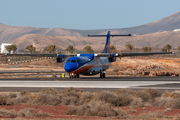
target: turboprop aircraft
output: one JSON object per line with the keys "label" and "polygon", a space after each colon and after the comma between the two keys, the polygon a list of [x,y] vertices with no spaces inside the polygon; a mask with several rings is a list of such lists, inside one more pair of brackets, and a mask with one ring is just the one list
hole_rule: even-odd
{"label": "turboprop aircraft", "polygon": [[106,41],[104,49],[102,53],[86,54],[5,54],[10,56],[14,55],[29,56],[43,56],[54,57],[56,56],[57,63],[61,63],[65,61],[64,66],[65,71],[68,73],[69,73],[70,78],[79,78],[79,75],[95,75],[100,74],[100,78],[105,78],[105,71],[109,68],[110,64],[110,63],[115,62],[117,57],[121,57],[134,56],[139,56],[161,54],[170,54],[173,52],[159,52],[141,53],[109,53],[110,47],[110,37],[123,36],[131,36],[131,34],[123,35],[112,35],[111,36],[110,31],[108,31],[107,35],[87,35],[90,37],[106,37]]}
{"label": "turboprop aircraft", "polygon": [[105,71],[108,69],[111,62],[115,62],[117,57],[137,56],[149,55],[160,54],[169,54],[173,52],[160,52],[142,53],[120,53],[122,54],[116,53],[109,53],[110,45],[110,37],[121,36],[131,36],[131,34],[123,35],[112,35],[111,36],[110,31],[108,31],[107,35],[87,35],[90,37],[106,37],[106,41],[104,49],[102,53],[86,54],[63,54],[57,55],[57,62],[64,62],[65,59],[68,55],[69,57],[65,62],[64,67],[65,71],[69,73],[70,78],[79,78],[79,76],[80,74],[85,75],[93,75],[100,74],[100,78],[105,78]]}

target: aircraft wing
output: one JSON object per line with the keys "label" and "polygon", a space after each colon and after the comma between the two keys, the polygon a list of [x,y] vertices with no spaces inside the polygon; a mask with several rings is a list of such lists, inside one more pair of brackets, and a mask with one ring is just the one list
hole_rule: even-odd
{"label": "aircraft wing", "polygon": [[[158,54],[171,54],[174,52],[151,52],[147,53],[94,53],[94,56],[99,57],[106,57],[111,56],[120,57],[135,56],[146,56]],[[7,56],[34,56],[49,57],[59,57],[57,56],[62,57],[67,57],[78,56],[81,54],[12,54],[6,53],[8,54],[1,53],[0,55]],[[87,53],[86,55],[88,55]]]}
{"label": "aircraft wing", "polygon": [[122,57],[135,56],[146,56],[160,54],[171,54],[174,52],[151,52],[147,53],[99,53],[95,54],[95,56],[100,57],[106,57],[111,56],[118,57]]}
{"label": "aircraft wing", "polygon": [[14,54],[4,53],[0,53],[0,56],[33,56],[46,57],[54,57],[61,56],[59,57],[63,56],[72,57],[73,56],[77,56],[77,54]]}
{"label": "aircraft wing", "polygon": [[48,57],[56,57],[58,55],[56,54],[13,54],[5,53],[1,53],[0,55],[3,56],[35,56]]}

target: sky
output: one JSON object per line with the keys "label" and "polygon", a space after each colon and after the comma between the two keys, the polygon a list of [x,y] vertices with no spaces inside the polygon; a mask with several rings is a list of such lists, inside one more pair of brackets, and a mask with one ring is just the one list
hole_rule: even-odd
{"label": "sky", "polygon": [[82,30],[103,29],[108,29],[121,28],[132,27],[148,23],[168,16],[180,11],[180,0],[0,0],[0,23],[7,25],[14,26],[24,26],[46,28],[56,28],[77,29]]}

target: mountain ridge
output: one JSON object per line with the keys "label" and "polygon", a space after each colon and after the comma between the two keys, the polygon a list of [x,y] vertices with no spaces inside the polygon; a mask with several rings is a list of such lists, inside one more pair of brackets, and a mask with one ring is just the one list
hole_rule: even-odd
{"label": "mountain ridge", "polygon": [[[102,50],[106,41],[106,38],[104,37],[97,38],[91,37],[86,37],[66,36],[53,36],[34,34],[27,34],[20,37],[15,39],[16,40],[11,41],[11,43],[16,44],[19,49],[25,49],[26,46],[31,45],[35,46],[37,49],[38,50],[42,50],[49,45],[55,45],[60,49],[65,49],[70,45],[74,46],[76,49],[80,49],[82,50],[85,46],[89,45],[95,50]],[[125,44],[130,43],[134,45],[134,48],[141,48],[145,46],[149,46],[155,48],[163,48],[166,44],[170,44],[172,47],[173,48],[177,48],[180,44],[179,40],[180,36],[180,31],[165,31],[163,32],[159,32],[148,34],[134,36],[128,37],[115,37],[111,38],[111,45],[113,45],[118,49],[125,49]]]}
{"label": "mountain ridge", "polygon": [[23,35],[28,34],[39,34],[55,36],[76,36],[87,37],[87,34],[104,34],[108,31],[110,30],[113,35],[113,33],[120,34],[135,34],[139,35],[153,33],[161,31],[169,31],[180,28],[180,12],[178,12],[171,15],[155,21],[153,22],[138,26],[126,28],[108,29],[89,30],[78,30],[74,29],[56,28],[40,28],[36,27],[18,26],[8,26],[1,23],[0,24],[0,43],[5,42],[9,42]]}

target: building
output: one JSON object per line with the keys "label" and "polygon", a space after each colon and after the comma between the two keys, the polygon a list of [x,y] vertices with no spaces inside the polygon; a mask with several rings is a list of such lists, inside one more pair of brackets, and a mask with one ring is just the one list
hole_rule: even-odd
{"label": "building", "polygon": [[6,51],[6,46],[11,45],[13,44],[9,43],[2,43],[1,46],[1,53],[8,53],[7,49]]}
{"label": "building", "polygon": [[175,29],[172,31],[180,31],[180,29]]}

